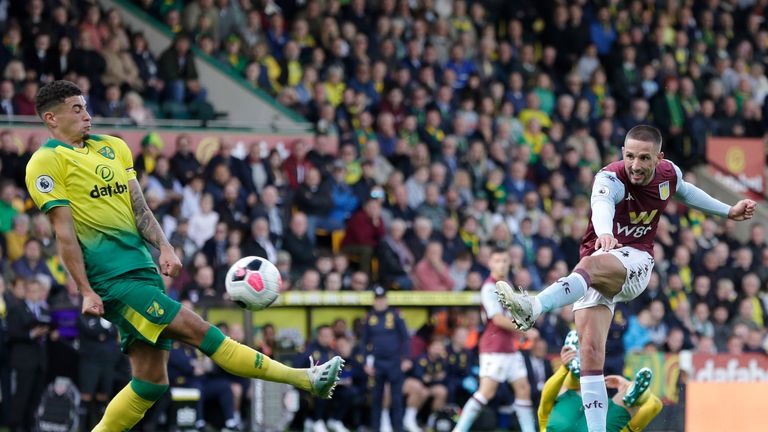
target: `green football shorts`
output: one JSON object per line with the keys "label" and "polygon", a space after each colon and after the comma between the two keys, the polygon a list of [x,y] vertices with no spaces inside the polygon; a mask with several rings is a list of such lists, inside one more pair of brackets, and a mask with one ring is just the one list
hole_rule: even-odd
{"label": "green football shorts", "polygon": [[121,338],[121,349],[125,354],[135,341],[140,340],[160,349],[171,350],[172,339],[161,338],[160,334],[175,317],[181,308],[181,304],[166,295],[163,280],[155,269],[146,268],[134,270],[110,279],[96,283],[92,288],[102,299],[104,307],[104,317],[118,327]]}

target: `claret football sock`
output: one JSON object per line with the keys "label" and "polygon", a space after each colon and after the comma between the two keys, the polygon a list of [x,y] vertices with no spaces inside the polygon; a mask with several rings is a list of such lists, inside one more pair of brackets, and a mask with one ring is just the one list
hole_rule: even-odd
{"label": "claret football sock", "polygon": [[212,359],[215,363],[228,372],[242,377],[255,378],[275,382],[290,384],[302,390],[311,391],[312,389],[309,377],[305,369],[290,368],[249,347],[239,343],[226,336],[215,326],[211,326],[200,347],[201,351]]}

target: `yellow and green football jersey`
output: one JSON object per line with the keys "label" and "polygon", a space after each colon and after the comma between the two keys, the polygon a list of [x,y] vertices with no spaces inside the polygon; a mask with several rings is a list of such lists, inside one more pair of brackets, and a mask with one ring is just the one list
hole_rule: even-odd
{"label": "yellow and green football jersey", "polygon": [[26,185],[35,204],[45,213],[56,206],[69,206],[72,212],[76,234],[82,249],[87,276],[91,283],[102,281],[139,268],[154,268],[154,263],[145,244],[136,227],[130,196],[128,181],[136,178],[131,152],[126,143],[118,138],[105,135],[91,135],[82,148],[77,148],[59,141],[51,139],[33,154],[26,171]]}

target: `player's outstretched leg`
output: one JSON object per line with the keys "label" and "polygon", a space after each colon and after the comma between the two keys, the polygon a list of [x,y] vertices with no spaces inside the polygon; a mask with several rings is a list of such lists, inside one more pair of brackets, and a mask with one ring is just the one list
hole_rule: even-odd
{"label": "player's outstretched leg", "polygon": [[540,314],[575,302],[584,295],[591,282],[589,274],[582,269],[577,268],[570,275],[560,279],[546,288],[536,296],[531,296],[521,289],[516,290],[503,280],[496,283],[497,290],[496,292],[500,302],[511,314],[513,319],[520,330],[527,330],[531,328]]}
{"label": "player's outstretched leg", "polygon": [[318,397],[325,399],[331,398],[344,365],[344,361],[339,355],[320,365],[314,365],[308,369],[301,369],[288,367],[249,347],[239,343],[226,336],[215,326],[210,326],[199,347],[202,352],[210,357],[215,363],[228,372],[243,377],[260,379],[275,382],[290,384],[300,389],[305,390]]}
{"label": "player's outstretched leg", "polygon": [[646,367],[641,369],[636,373],[634,382],[627,391],[627,393],[623,396],[622,401],[628,408],[642,403],[649,397],[650,392],[646,391],[649,389],[653,376],[652,370]]}

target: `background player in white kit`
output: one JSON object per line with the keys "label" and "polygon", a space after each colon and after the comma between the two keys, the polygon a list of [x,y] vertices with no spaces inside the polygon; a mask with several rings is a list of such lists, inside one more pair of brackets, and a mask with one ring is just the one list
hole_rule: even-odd
{"label": "background player in white kit", "polygon": [[517,293],[504,281],[497,282],[497,292],[500,302],[511,312],[513,320],[521,330],[530,329],[540,314],[573,303],[581,353],[581,387],[587,424],[590,432],[605,432],[608,401],[603,373],[606,340],[616,302],[633,300],[647,288],[654,262],[651,255],[658,221],[669,199],[674,196],[688,206],[712,215],[717,215],[739,221],[751,219],[757,206],[753,200],[742,200],[732,206],[722,203],[695,186],[684,181],[680,169],[672,163],[663,159],[661,150],[662,138],[658,129],[641,124],[631,129],[625,137],[622,160],[606,166],[596,175],[591,196],[591,222],[581,246],[581,259],[571,274],[546,288],[539,295],[532,297],[523,292]]}
{"label": "background player in white kit", "polygon": [[523,357],[515,345],[515,339],[521,336],[511,318],[506,314],[495,293],[495,283],[508,277],[510,268],[510,258],[508,250],[499,249],[492,251],[488,264],[491,273],[484,283],[481,289],[482,310],[485,317],[486,324],[479,342],[480,381],[478,389],[466,403],[453,432],[464,432],[469,431],[482,408],[494,397],[500,384],[511,383],[515,394],[514,409],[522,432],[535,432],[535,421],[531,398],[531,391],[527,376],[527,371]]}

